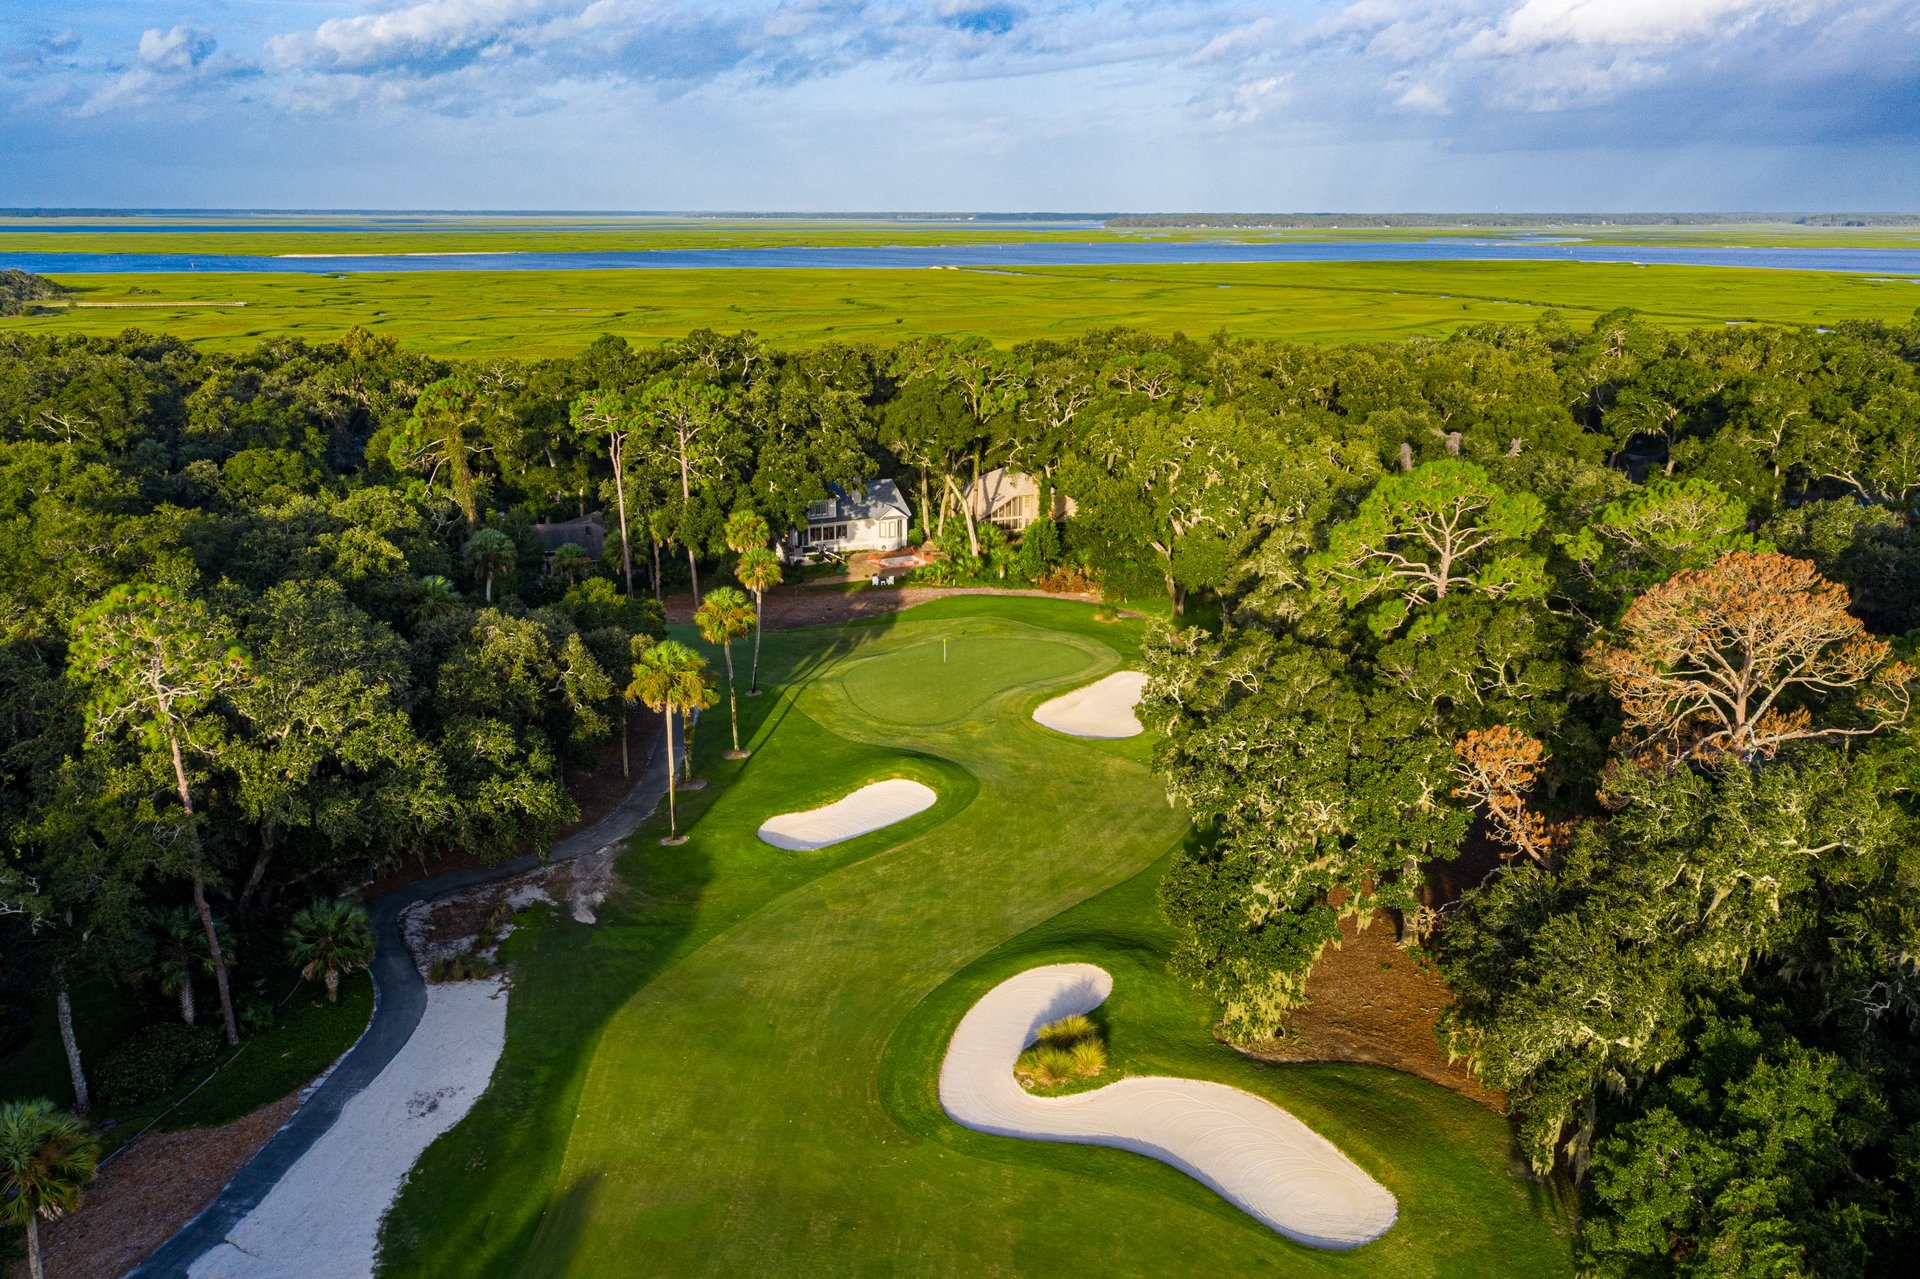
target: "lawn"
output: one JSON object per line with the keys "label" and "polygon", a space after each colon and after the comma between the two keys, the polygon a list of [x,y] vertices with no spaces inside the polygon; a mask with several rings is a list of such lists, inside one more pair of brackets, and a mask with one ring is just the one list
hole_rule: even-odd
{"label": "lawn", "polygon": [[[1556,1274],[1569,1268],[1556,1205],[1516,1170],[1505,1121],[1428,1083],[1372,1069],[1255,1066],[1211,1039],[1212,1010],[1166,976],[1167,931],[1152,903],[1161,860],[1187,833],[1146,764],[1147,742],[1083,743],[1039,730],[1029,713],[1044,698],[1124,666],[1138,649],[1138,623],[1100,624],[1085,605],[962,597],[925,606],[882,624],[770,635],[765,661],[780,692],[744,703],[754,756],[739,764],[717,759],[727,735],[711,717],[694,748],[710,789],[688,796],[689,843],[666,850],[644,829],[620,864],[622,884],[597,930],[549,917],[511,939],[516,984],[506,1051],[492,1089],[466,1121],[428,1152],[387,1222],[384,1271],[410,1275],[1193,1273],[1217,1266],[1279,1274]],[[1103,963],[1119,981],[1104,1019],[1120,1066],[1217,1078],[1264,1093],[1319,1127],[1400,1196],[1401,1222],[1381,1241],[1349,1255],[1305,1250],[1259,1227],[1177,1172],[1124,1152],[986,1138],[947,1122],[932,1097],[945,1037],[975,996],[1026,964],[1067,958]],[[896,774],[926,780],[942,801],[913,820],[821,853],[778,853],[753,837],[759,822]]]}
{"label": "lawn", "polygon": [[1531,324],[1550,308],[1579,325],[1618,307],[1635,307],[1654,322],[1680,328],[1751,322],[1829,325],[1854,318],[1906,322],[1920,305],[1920,283],[1840,273],[1550,262],[1374,262],[951,270],[707,270],[369,273],[348,275],[236,273],[62,276],[78,290],[73,307],[50,315],[0,319],[0,331],[111,334],[132,326],[225,350],[284,335],[325,343],[357,323],[417,349],[452,358],[572,356],[605,332],[650,345],[700,328],[752,329],[776,344],[797,345],[833,340],[886,341],[931,334],[987,337],[999,343],[1074,336],[1101,326],[1127,325],[1163,334],[1181,331],[1330,343],[1439,336],[1476,323]]}

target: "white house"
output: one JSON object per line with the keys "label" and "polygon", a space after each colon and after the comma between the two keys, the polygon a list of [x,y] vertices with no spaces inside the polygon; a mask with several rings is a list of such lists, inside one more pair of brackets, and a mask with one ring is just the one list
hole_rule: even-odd
{"label": "white house", "polygon": [[852,497],[841,486],[831,486],[831,496],[808,505],[806,528],[791,530],[781,545],[782,556],[790,561],[814,554],[841,556],[854,552],[891,551],[906,546],[911,513],[895,482],[889,478],[865,483],[864,496]]}

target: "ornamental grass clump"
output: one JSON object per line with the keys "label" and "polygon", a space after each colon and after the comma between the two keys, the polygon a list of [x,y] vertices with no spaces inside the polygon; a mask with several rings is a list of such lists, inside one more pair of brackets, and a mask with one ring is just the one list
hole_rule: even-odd
{"label": "ornamental grass clump", "polygon": [[1034,1043],[1015,1062],[1015,1075],[1026,1088],[1049,1088],[1096,1077],[1106,1070],[1107,1051],[1098,1026],[1088,1016],[1073,1014],[1042,1027]]}

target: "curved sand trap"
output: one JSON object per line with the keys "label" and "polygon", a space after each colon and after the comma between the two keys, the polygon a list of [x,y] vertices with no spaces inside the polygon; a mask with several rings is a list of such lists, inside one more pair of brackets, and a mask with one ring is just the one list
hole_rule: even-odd
{"label": "curved sand trap", "polygon": [[907,779],[890,779],[870,784],[825,807],[778,815],[764,822],[757,833],[763,841],[786,850],[809,851],[821,849],[890,825],[929,809],[938,799],[937,793],[922,783]]}
{"label": "curved sand trap", "polygon": [[1326,1140],[1281,1108],[1244,1091],[1217,1083],[1162,1077],[1130,1077],[1090,1092],[1050,1098],[1027,1095],[1013,1075],[1014,1063],[1042,1026],[1069,1014],[1088,1012],[1106,1000],[1113,982],[1107,971],[1089,964],[1057,964],[1030,969],[994,987],[965,1015],[954,1034],[940,1072],[939,1095],[944,1109],[960,1124],[984,1133],[1031,1139],[1110,1146],[1149,1155],[1184,1171],[1276,1231],[1302,1244],[1325,1249],[1349,1249],[1379,1238],[1397,1219],[1394,1197]]}
{"label": "curved sand trap", "polygon": [[1144,729],[1135,712],[1148,677],[1143,672],[1123,671],[1111,674],[1092,684],[1047,701],[1035,710],[1033,718],[1043,726],[1065,734],[1088,738],[1115,739],[1139,735]]}

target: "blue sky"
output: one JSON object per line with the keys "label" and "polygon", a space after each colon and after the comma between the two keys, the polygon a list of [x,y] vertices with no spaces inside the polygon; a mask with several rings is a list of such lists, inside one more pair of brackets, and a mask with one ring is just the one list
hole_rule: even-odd
{"label": "blue sky", "polygon": [[1913,0],[1358,0],[1352,3],[1142,3],[1137,0],[711,0],[5,0],[0,5],[0,206],[709,209],[1458,210],[1916,209],[1920,204],[1920,8]]}

